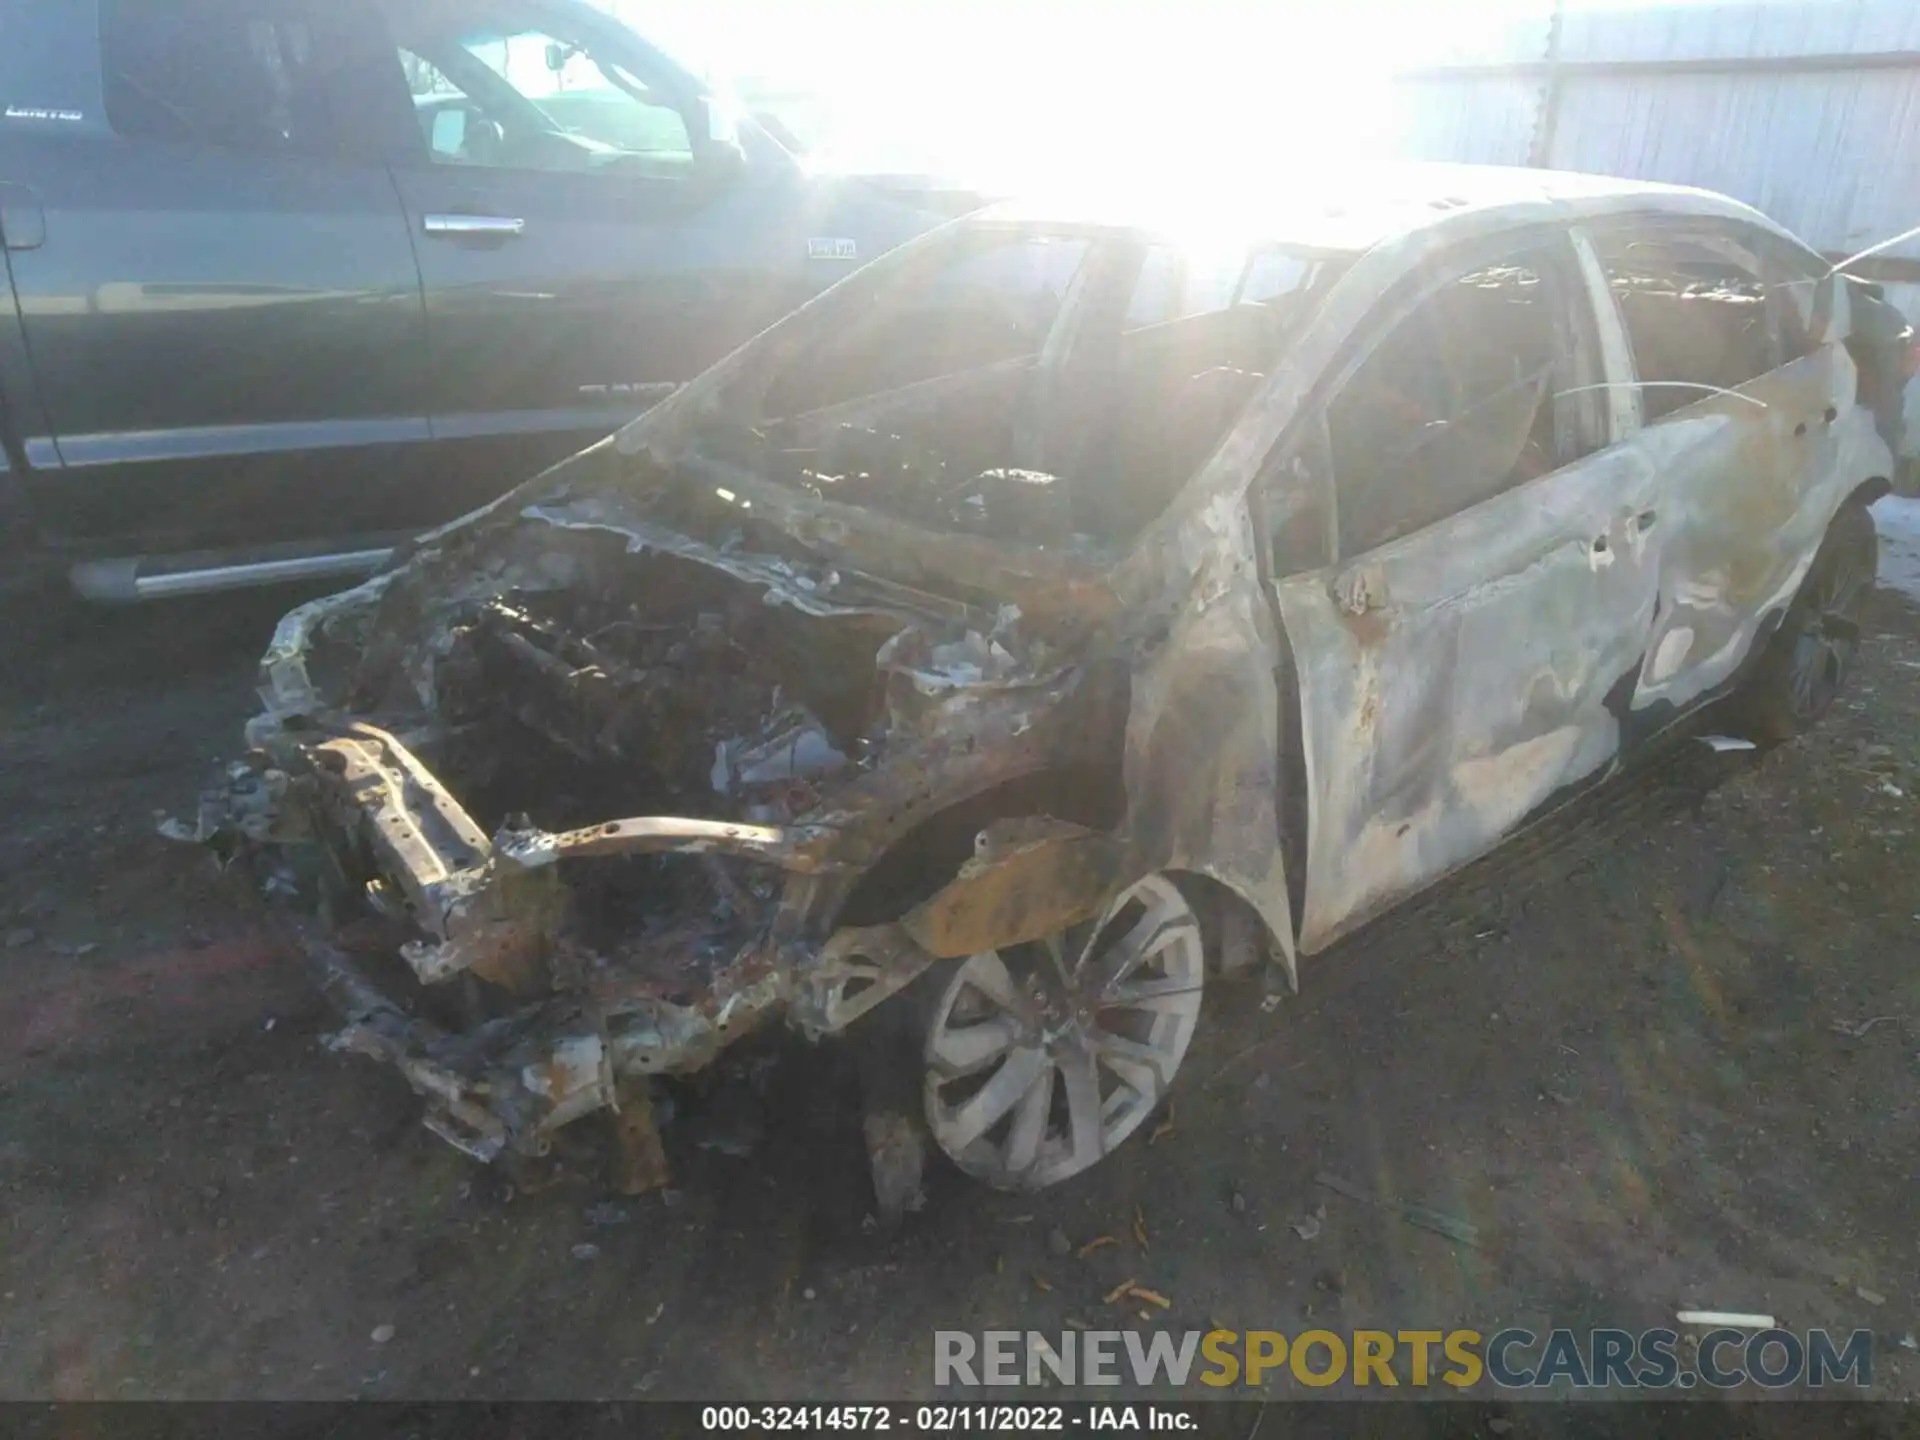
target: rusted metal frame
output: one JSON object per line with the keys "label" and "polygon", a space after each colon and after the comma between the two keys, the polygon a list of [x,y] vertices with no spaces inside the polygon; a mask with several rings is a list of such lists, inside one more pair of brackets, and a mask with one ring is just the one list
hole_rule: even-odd
{"label": "rusted metal frame", "polygon": [[565,894],[552,867],[560,859],[671,853],[729,856],[801,873],[831,870],[835,863],[821,852],[831,833],[808,827],[783,828],[665,817],[617,820],[558,835],[536,830],[507,830],[491,843],[441,783],[394,736],[362,721],[311,747],[312,763],[336,818],[368,835],[376,867],[399,884],[428,940],[409,942],[401,951],[423,983],[435,983],[469,969],[522,995],[539,992],[538,966],[549,951],[565,911]]}
{"label": "rusted metal frame", "polygon": [[675,817],[649,816],[608,821],[558,834],[529,831],[502,838],[500,854],[528,867],[566,859],[599,858],[620,855],[676,853],[725,856],[747,860],[802,874],[841,867],[823,852],[822,842],[832,840],[832,833],[821,827],[799,825],[782,827]]}
{"label": "rusted metal frame", "polygon": [[343,949],[306,935],[301,940],[318,988],[345,1022],[329,1047],[359,1053],[395,1066],[427,1103],[426,1125],[443,1139],[484,1162],[511,1150],[527,1156],[546,1153],[552,1132],[596,1110],[613,1109],[622,1184],[653,1189],[666,1175],[652,1123],[646,1077],[698,1069],[731,1040],[771,1014],[785,998],[793,958],[775,948],[755,952],[754,975],[690,1005],[636,998],[590,996],[550,999],[454,1036],[406,1013],[378,990]]}
{"label": "rusted metal frame", "polygon": [[[845,905],[860,874],[940,813],[1006,783],[1085,759],[1102,748],[1087,741],[1103,700],[1091,695],[1092,712],[1072,702],[1075,690],[1095,682],[1078,672],[999,721],[1009,733],[990,742],[975,734],[963,745],[946,736],[925,743],[834,794],[834,814],[814,817],[840,827],[841,853],[860,855],[860,868],[795,878],[783,899],[775,930],[788,934],[821,933]],[[957,877],[915,912],[914,926],[946,953],[963,944],[1016,944],[1034,924],[1061,927],[1096,911],[1113,885],[1123,847],[1121,839],[1065,822],[1029,817],[986,826],[983,849]],[[792,1017],[804,1031],[816,1035],[838,1031],[901,990],[939,958],[900,922],[834,930],[797,972]],[[977,928],[963,938],[962,911],[978,916]]]}
{"label": "rusted metal frame", "polygon": [[791,1007],[792,1023],[813,1039],[837,1033],[902,990],[937,960],[916,944],[898,922],[865,927],[849,927],[836,931],[796,975]]}
{"label": "rusted metal frame", "polygon": [[356,1052],[393,1065],[429,1103],[428,1124],[438,1135],[485,1162],[494,1158],[508,1145],[507,1124],[477,1097],[476,1083],[439,1056],[448,1040],[437,1028],[407,1015],[372,984],[344,951],[316,937],[305,935],[299,938],[317,987],[345,1024],[329,1043],[331,1049]]}
{"label": "rusted metal frame", "polygon": [[909,912],[900,923],[903,931],[921,949],[936,958],[960,957],[1042,939],[1097,914],[1119,883],[1126,847],[1119,837],[1048,816],[994,821],[976,838],[976,853],[944,888]]}
{"label": "rusted metal frame", "polygon": [[464,878],[486,864],[492,847],[481,829],[430,771],[390,733],[365,722],[353,722],[344,730],[311,746],[311,762],[336,809],[362,822],[380,870],[398,880],[425,928],[441,932],[449,903],[465,891]]}
{"label": "rusted metal frame", "polygon": [[903,989],[935,962],[1041,939],[1098,914],[1118,887],[1126,845],[1119,837],[1048,817],[1023,817],[992,822],[979,834],[976,856],[964,864],[954,879],[898,922],[837,930],[800,974],[794,1001],[794,1021],[814,1036],[838,1032]]}

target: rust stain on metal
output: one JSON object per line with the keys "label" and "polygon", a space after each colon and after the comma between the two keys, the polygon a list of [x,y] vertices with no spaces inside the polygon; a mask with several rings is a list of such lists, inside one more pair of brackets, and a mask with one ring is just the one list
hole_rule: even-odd
{"label": "rust stain on metal", "polygon": [[634,1196],[666,1188],[671,1183],[671,1171],[656,1123],[652,1097],[643,1083],[623,1091],[620,1104],[611,1119],[615,1141],[613,1184],[619,1194]]}
{"label": "rust stain on metal", "polygon": [[1119,876],[1124,851],[1116,838],[1069,822],[1036,818],[997,821],[977,836],[976,853],[941,891],[909,912],[901,922],[908,935],[929,954],[941,958],[962,956],[1038,940],[1097,914]]}

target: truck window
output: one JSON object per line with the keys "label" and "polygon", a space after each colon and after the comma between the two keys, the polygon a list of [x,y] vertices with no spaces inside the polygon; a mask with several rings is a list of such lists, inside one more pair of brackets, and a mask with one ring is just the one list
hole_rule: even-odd
{"label": "truck window", "polygon": [[689,125],[681,111],[616,59],[534,23],[521,23],[510,6],[416,7],[396,5],[391,16],[421,135],[433,163],[508,169],[603,173],[657,180],[690,179],[696,160]]}
{"label": "truck window", "polygon": [[336,127],[330,99],[338,52],[325,22],[288,5],[254,0],[182,0],[162,6],[147,0],[101,0],[100,17],[104,98],[109,123],[120,135],[255,152],[324,153],[336,147]]}

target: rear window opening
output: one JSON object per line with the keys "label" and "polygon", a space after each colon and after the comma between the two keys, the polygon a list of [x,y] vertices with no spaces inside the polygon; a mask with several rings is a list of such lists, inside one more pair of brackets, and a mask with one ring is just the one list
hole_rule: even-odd
{"label": "rear window opening", "polygon": [[1768,276],[1760,259],[1739,254],[1733,242],[1679,237],[1602,236],[1595,244],[1631,344],[1641,386],[1642,414],[1650,422],[1712,397],[1715,390],[1735,390],[1805,352],[1809,345],[1790,309],[1793,300],[1783,277]]}

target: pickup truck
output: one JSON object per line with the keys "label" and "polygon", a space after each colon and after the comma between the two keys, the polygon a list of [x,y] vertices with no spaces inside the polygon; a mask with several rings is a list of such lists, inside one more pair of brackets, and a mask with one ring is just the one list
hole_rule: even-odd
{"label": "pickup truck", "polygon": [[570,0],[0,0],[0,526],[13,576],[64,571],[84,597],[131,600],[373,570],[399,539],[460,514],[612,431],[818,290],[944,217],[926,203],[853,177],[812,175],[764,126],[614,18]]}

